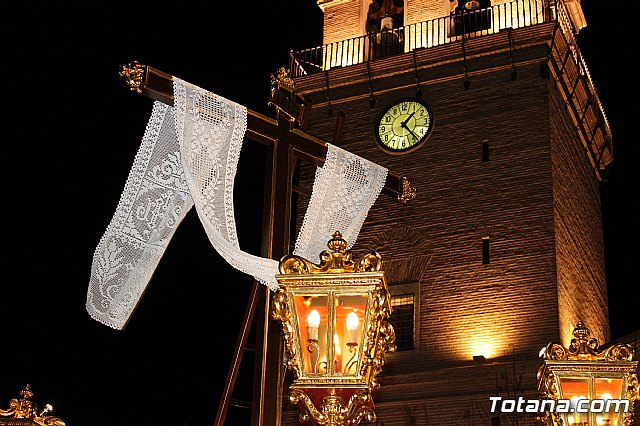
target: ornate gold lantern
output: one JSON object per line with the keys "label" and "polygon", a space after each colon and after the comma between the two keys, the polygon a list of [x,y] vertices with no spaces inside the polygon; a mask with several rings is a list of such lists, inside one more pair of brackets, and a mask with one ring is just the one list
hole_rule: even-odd
{"label": "ornate gold lantern", "polygon": [[633,402],[639,398],[639,390],[637,374],[638,362],[633,360],[634,353],[630,345],[622,344],[616,345],[600,350],[597,339],[591,338],[589,330],[581,320],[573,331],[574,336],[568,349],[558,344],[549,343],[543,351],[544,363],[537,374],[541,400],[557,401],[555,409],[549,411],[543,421],[546,426],[594,426],[598,425],[609,426],[627,426],[633,424]]}
{"label": "ornate gold lantern", "polygon": [[371,391],[380,387],[376,377],[384,364],[384,353],[395,351],[395,333],[387,319],[391,313],[390,298],[380,256],[376,253],[368,254],[357,260],[353,259],[340,232],[336,232],[328,243],[328,249],[320,254],[320,265],[297,256],[284,256],[280,262],[280,274],[276,275],[280,288],[273,298],[273,318],[282,321],[289,366],[296,377],[290,387],[289,401],[300,408],[299,421],[304,424],[310,421],[317,425],[357,425],[362,421],[375,422],[376,416]]}
{"label": "ornate gold lantern", "polygon": [[21,399],[11,399],[7,410],[0,409],[0,426],[65,426],[65,424],[60,418],[45,415],[53,410],[52,406],[48,403],[39,413],[36,403],[29,399],[34,395],[28,383],[20,392]]}

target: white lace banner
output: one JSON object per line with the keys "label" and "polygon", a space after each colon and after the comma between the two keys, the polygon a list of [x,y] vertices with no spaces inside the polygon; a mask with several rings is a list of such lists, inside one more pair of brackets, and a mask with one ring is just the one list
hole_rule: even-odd
{"label": "white lace banner", "polygon": [[[144,136],[114,215],[94,253],[87,297],[86,308],[92,318],[115,329],[122,329],[130,318],[178,225],[193,204],[213,247],[233,267],[252,276],[273,290],[277,288],[278,261],[246,253],[240,249],[236,229],[233,198],[235,174],[246,129],[247,111],[245,107],[174,77],[174,108],[155,101]],[[340,231],[352,247],[370,208],[375,201],[386,179],[388,169],[329,144],[326,162],[316,172],[311,199],[293,253],[315,262],[335,231]]]}
{"label": "white lace banner", "polygon": [[320,253],[327,248],[327,244],[335,231],[340,231],[344,240],[347,241],[349,249],[353,246],[370,208],[377,198],[386,181],[388,170],[372,162],[329,143],[326,159],[323,166],[316,169],[311,198],[295,245],[294,254],[317,263]]}
{"label": "white lace banner", "polygon": [[122,329],[130,317],[147,285],[175,230],[193,204],[183,172],[179,146],[175,134],[173,109],[162,103],[155,102],[143,138],[113,217],[97,246],[94,253],[86,304],[86,309],[92,318],[112,328]]}
{"label": "white lace banner", "polygon": [[197,212],[211,243],[218,253],[230,264],[237,269],[251,275],[274,290],[278,287],[274,276],[278,271],[278,261],[271,259],[255,256],[240,250],[237,238],[234,214],[233,193],[237,165],[246,129],[246,108],[178,79],[174,77],[174,89],[176,116],[176,131],[182,154],[184,168],[191,195],[194,200]]}

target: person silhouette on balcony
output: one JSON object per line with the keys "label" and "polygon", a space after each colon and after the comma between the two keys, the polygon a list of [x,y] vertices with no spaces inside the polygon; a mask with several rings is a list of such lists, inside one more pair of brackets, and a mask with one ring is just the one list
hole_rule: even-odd
{"label": "person silhouette on balcony", "polygon": [[402,0],[372,0],[368,8],[367,23],[367,31],[370,33],[375,33],[381,30],[382,25],[381,20],[386,17],[392,17],[392,27],[397,28],[403,26],[403,20],[404,4]]}
{"label": "person silhouette on balcony", "polygon": [[401,52],[401,44],[398,30],[393,28],[393,19],[390,17],[384,17],[381,21],[381,30],[375,37],[374,58],[379,58],[395,54]]}
{"label": "person silhouette on balcony", "polygon": [[403,20],[404,4],[402,0],[372,0],[369,6],[367,18],[367,32],[370,34],[372,57],[374,59],[402,52],[402,39],[400,27],[403,25]]}
{"label": "person silhouette on balcony", "polygon": [[491,0],[450,0],[450,24],[449,37],[460,36],[464,34],[472,34],[476,32],[488,30],[491,26]]}

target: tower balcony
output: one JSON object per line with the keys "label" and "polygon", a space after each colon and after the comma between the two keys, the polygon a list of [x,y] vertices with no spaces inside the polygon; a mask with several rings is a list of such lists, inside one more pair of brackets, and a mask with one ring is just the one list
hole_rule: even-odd
{"label": "tower balcony", "polygon": [[516,0],[481,8],[453,13],[438,18],[370,33],[355,37],[326,44],[317,47],[290,52],[290,77],[297,77],[324,71],[338,67],[344,67],[424,48],[428,48],[496,33],[504,30],[525,27],[559,19],[567,32],[573,34],[578,32],[581,24],[572,19],[571,8],[564,7],[562,2],[551,6],[547,0]]}
{"label": "tower balcony", "polygon": [[[295,84],[296,92],[314,101],[314,109],[328,103],[329,109],[340,101],[328,98],[329,88],[340,87],[344,97],[367,97],[367,91],[371,92],[372,81],[378,90],[394,90],[391,82],[387,83],[384,76],[394,75],[396,87],[402,74],[407,74],[407,79],[414,80],[421,71],[430,79],[464,79],[466,89],[469,78],[485,69],[498,67],[512,68],[512,79],[516,76],[515,66],[518,61],[530,62],[535,59],[528,53],[534,45],[539,47],[536,54],[546,70],[540,70],[558,85],[589,159],[599,179],[603,178],[605,170],[613,161],[610,126],[584,58],[577,45],[576,34],[586,25],[578,0],[517,0],[506,2],[495,1],[487,8],[482,1],[470,2],[481,6],[432,19],[325,44],[317,47],[290,52],[288,71]],[[497,60],[491,60],[492,53],[502,55]]]}

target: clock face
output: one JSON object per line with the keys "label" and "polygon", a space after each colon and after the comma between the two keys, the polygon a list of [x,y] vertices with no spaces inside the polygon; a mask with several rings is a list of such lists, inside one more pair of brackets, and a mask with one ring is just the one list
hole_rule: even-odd
{"label": "clock face", "polygon": [[431,131],[433,126],[433,114],[429,105],[420,99],[413,98],[395,102],[386,108],[376,122],[375,135],[378,142],[382,148],[391,153],[405,153],[415,149],[425,142]]}

